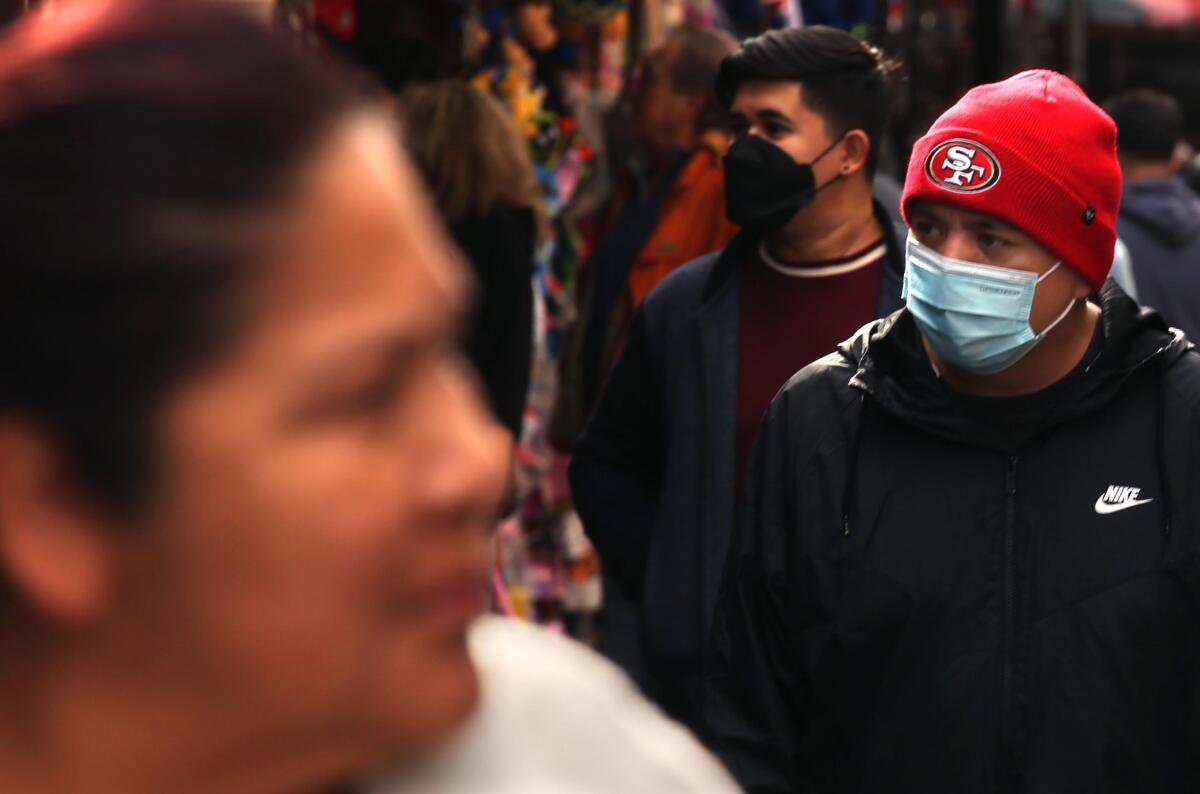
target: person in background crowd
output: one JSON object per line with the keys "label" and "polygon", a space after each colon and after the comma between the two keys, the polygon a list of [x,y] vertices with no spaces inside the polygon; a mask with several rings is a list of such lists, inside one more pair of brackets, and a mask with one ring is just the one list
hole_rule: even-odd
{"label": "person in background crowd", "polygon": [[543,221],[542,195],[525,142],[515,121],[499,101],[461,80],[448,80],[409,87],[400,100],[408,147],[431,189],[453,237],[466,255],[480,289],[465,340],[465,351],[482,378],[495,413],[515,439],[519,439],[530,370],[533,326],[533,260]]}
{"label": "person in background crowd", "polygon": [[630,91],[634,153],[601,222],[602,237],[589,263],[581,301],[585,310],[580,368],[584,414],[590,409],[625,338],[632,311],[661,280],[684,263],[724,246],[736,229],[725,220],[722,157],[729,143],[727,116],[714,95],[713,83],[720,61],[736,48],[736,42],[720,31],[687,25],[674,30],[665,43],[648,55],[639,83]]}
{"label": "person in background crowd", "polygon": [[[583,315],[564,366],[564,387],[559,404],[561,424],[563,407],[570,418],[558,434],[572,447],[625,340],[633,311],[660,280],[686,262],[724,246],[736,229],[725,217],[722,157],[729,144],[728,117],[715,96],[713,85],[720,61],[737,47],[727,34],[686,24],[676,28],[644,61],[639,79],[631,85],[626,100],[610,118],[616,128],[612,144],[631,146],[625,168],[617,176],[617,191],[600,214],[601,240],[585,271],[579,299]],[[600,648],[644,687],[649,683],[640,647],[637,612],[606,568]]]}
{"label": "person in background crowd", "polygon": [[612,669],[584,648],[501,619],[482,619],[489,555],[487,535],[507,474],[506,442],[459,363],[454,340],[468,282],[397,143],[390,108],[351,89],[352,81],[239,12],[202,0],[77,0],[15,25],[0,42],[0,211],[6,239],[0,282],[0,784],[2,792],[74,794],[448,791],[465,776],[474,791],[734,791],[716,761],[634,695]]}
{"label": "person in background crowd", "polygon": [[1200,357],[1184,336],[1108,282],[1121,188],[1114,123],[1064,75],[1040,69],[972,89],[915,143],[901,206],[912,231],[907,244],[906,309],[865,328],[831,354],[798,373],[772,402],[756,443],[743,522],[732,545],[714,630],[705,706],[705,732],[741,784],[751,792],[827,792],[1139,791],[1154,794],[1200,790],[1200,617],[1200,494],[1192,485],[1200,475]]}
{"label": "person in background crowd", "polygon": [[1200,194],[1200,155],[1191,144],[1185,140],[1180,142],[1177,152],[1181,161],[1180,176],[1191,189]]}
{"label": "person in background crowd", "polygon": [[1178,173],[1182,161],[1177,155],[1184,122],[1177,102],[1171,97],[1151,91],[1139,90],[1113,97],[1104,106],[1117,125],[1117,149],[1124,181],[1117,231],[1128,249],[1140,301],[1160,311],[1169,323],[1182,329],[1190,339],[1200,339],[1200,197],[1186,185]]}
{"label": "person in background crowd", "polygon": [[874,144],[882,134],[890,102],[888,69],[879,52],[840,30],[817,27],[770,33],[748,41],[721,63],[716,90],[732,116],[735,140],[724,160],[727,213],[743,229],[725,250],[678,269],[653,291],[635,315],[627,343],[594,415],[577,446],[571,470],[573,494],[586,531],[621,588],[641,604],[645,653],[659,703],[685,722],[695,723],[704,645],[735,512],[735,500],[754,431],[769,400],[789,376],[871,319],[899,308],[903,240],[871,198]]}

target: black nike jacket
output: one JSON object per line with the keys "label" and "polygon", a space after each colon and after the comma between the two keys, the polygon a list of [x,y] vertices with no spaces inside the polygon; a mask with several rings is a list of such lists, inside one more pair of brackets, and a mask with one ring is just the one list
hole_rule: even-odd
{"label": "black nike jacket", "polygon": [[1101,334],[1071,375],[1038,394],[1009,399],[972,398],[954,393],[937,378],[905,310],[869,326],[831,355],[800,371],[776,397],[758,434],[743,519],[730,551],[713,630],[703,704],[705,737],[750,792],[893,792],[1067,794],[1200,792],[1200,356],[1155,314],[1136,305],[1110,282],[1102,293]]}

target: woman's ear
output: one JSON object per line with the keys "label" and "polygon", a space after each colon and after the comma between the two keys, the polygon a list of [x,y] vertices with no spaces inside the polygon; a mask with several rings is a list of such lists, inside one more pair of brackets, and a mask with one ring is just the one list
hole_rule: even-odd
{"label": "woman's ear", "polygon": [[64,455],[45,435],[25,421],[0,419],[0,573],[27,606],[54,621],[77,624],[91,622],[103,613],[109,601],[115,555],[111,540],[95,509],[88,506],[77,483],[70,476]]}

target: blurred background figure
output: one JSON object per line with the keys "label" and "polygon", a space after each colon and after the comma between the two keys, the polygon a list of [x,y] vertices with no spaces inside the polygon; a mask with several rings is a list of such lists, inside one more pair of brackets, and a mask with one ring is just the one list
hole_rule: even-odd
{"label": "blurred background figure", "polygon": [[734,791],[731,781],[693,739],[645,704],[610,666],[585,648],[516,622],[477,617],[487,607],[488,531],[506,479],[509,446],[459,361],[455,341],[470,283],[398,144],[391,105],[246,15],[201,0],[73,0],[15,26],[0,43],[0,217],[7,233],[0,279],[0,764],[0,792],[244,794],[321,791]]}
{"label": "blurred background figure", "polygon": [[508,612],[587,640],[600,599],[597,559],[571,511],[562,455],[554,446],[552,416],[558,396],[564,341],[576,318],[575,285],[583,252],[572,206],[591,181],[595,153],[586,142],[565,92],[567,75],[578,59],[562,36],[549,3],[524,0],[480,3],[467,29],[475,28],[474,53],[465,72],[472,84],[498,98],[515,119],[530,154],[541,190],[546,235],[535,256],[535,290],[532,364],[521,439],[516,451],[516,511],[496,532],[501,604]]}
{"label": "blurred background figure", "polygon": [[1181,151],[1183,120],[1178,103],[1169,95],[1147,90],[1136,90],[1114,96],[1103,105],[1118,126],[1117,147],[1124,183],[1117,227],[1121,242],[1127,247],[1139,302],[1157,308],[1170,324],[1183,330],[1191,339],[1200,338],[1200,196],[1187,186],[1178,172],[1184,160]]}
{"label": "blurred background figure", "polygon": [[1191,189],[1200,193],[1200,156],[1193,145],[1186,140],[1180,142],[1179,154],[1183,162],[1180,168],[1180,176]]}
{"label": "blurred background figure", "polygon": [[496,417],[518,440],[529,380],[533,327],[533,262],[544,222],[542,196],[527,147],[515,120],[497,100],[461,80],[444,80],[410,86],[399,98],[408,147],[432,191],[442,215],[473,270],[479,290],[465,338],[465,351],[483,380]]}
{"label": "blurred background figure", "polygon": [[585,314],[581,368],[584,409],[589,409],[623,342],[633,311],[660,281],[684,263],[723,247],[737,230],[725,217],[724,182],[721,160],[729,143],[728,114],[718,101],[713,87],[720,61],[737,47],[733,38],[719,31],[686,25],[673,31],[645,60],[639,80],[630,88],[628,120],[632,139],[630,153],[608,206],[603,210],[595,253],[588,263],[581,299]]}
{"label": "blurred background figure", "polygon": [[[564,336],[575,319],[574,282],[582,247],[571,210],[580,192],[592,183],[594,152],[581,135],[574,111],[621,78],[620,64],[613,64],[613,38],[623,54],[625,3],[584,4],[569,41],[561,33],[557,7],[546,0],[485,0],[466,2],[431,0],[281,0],[280,21],[309,41],[314,39],[387,87],[414,118],[407,126],[411,144],[439,200],[439,209],[483,282],[481,302],[467,343],[474,364],[489,387],[495,412],[514,434],[514,508],[496,531],[499,602],[512,613],[584,637],[600,599],[597,560],[571,513],[562,461],[551,443],[551,414],[557,397]],[[603,27],[604,42],[590,40]]]}
{"label": "blurred background figure", "polygon": [[[623,345],[634,310],[662,279],[687,262],[724,246],[737,229],[725,219],[723,156],[729,142],[727,114],[717,100],[713,87],[720,61],[737,46],[728,34],[687,23],[674,29],[645,59],[624,100],[609,117],[610,136],[604,149],[621,164],[614,174],[615,190],[593,218],[591,256],[581,276],[577,292],[581,316],[574,329],[572,345],[564,361],[564,384],[558,400],[560,444],[570,449],[596,399],[609,370]],[[638,649],[636,612],[609,578],[605,583],[600,648],[643,684],[649,683]]]}

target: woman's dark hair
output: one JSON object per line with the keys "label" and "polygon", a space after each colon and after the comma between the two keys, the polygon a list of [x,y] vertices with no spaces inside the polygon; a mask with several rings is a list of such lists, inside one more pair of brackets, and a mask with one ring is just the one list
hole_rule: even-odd
{"label": "woman's dark hair", "polygon": [[83,484],[111,508],[132,509],[145,495],[152,466],[155,413],[171,389],[222,350],[239,328],[240,299],[256,261],[250,221],[285,203],[303,163],[339,121],[367,103],[348,80],[257,21],[219,3],[181,0],[111,0],[61,4],[54,15],[27,18],[0,40],[0,413],[33,420],[59,444]]}
{"label": "woman's dark hair", "polygon": [[716,81],[717,96],[726,109],[731,106],[739,86],[749,80],[798,82],[802,85],[805,105],[823,118],[835,136],[855,129],[862,129],[868,136],[871,144],[867,162],[868,175],[874,173],[879,146],[892,105],[891,74],[895,66],[885,59],[879,49],[868,45],[846,32],[825,25],[774,31],[744,41],[740,48],[722,61]]}

